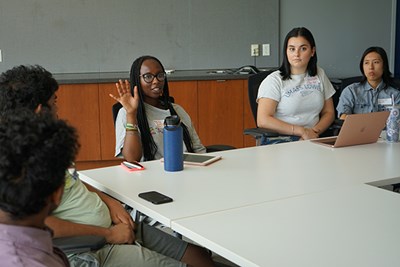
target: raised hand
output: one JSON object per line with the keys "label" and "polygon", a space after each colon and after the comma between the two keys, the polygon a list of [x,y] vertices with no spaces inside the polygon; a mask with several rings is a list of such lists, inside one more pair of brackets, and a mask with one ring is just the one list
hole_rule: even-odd
{"label": "raised hand", "polygon": [[129,83],[126,79],[125,81],[119,80],[119,82],[115,84],[117,89],[118,95],[114,97],[113,93],[108,95],[117,101],[122,104],[122,105],[128,113],[136,113],[137,111],[138,106],[139,102],[139,98],[136,85],[134,88],[134,96],[132,96]]}

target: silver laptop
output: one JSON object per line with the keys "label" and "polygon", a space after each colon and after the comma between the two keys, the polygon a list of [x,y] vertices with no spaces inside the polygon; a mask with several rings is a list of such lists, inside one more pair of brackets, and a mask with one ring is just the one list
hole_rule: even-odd
{"label": "silver laptop", "polygon": [[382,131],[385,127],[387,118],[388,118],[390,111],[380,111],[382,112],[377,112],[361,114],[353,114],[347,115],[345,120],[338,135],[338,136],[315,139],[311,140],[311,142],[337,148],[338,147],[343,147],[350,146],[373,143],[377,142],[378,139]]}

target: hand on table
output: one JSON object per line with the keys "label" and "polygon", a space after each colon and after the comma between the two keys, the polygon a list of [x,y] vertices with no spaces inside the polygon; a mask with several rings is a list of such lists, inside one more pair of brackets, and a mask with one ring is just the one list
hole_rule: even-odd
{"label": "hand on table", "polygon": [[301,134],[301,139],[303,140],[314,139],[319,137],[318,133],[316,133],[313,129],[309,128],[304,128],[304,131],[302,135]]}

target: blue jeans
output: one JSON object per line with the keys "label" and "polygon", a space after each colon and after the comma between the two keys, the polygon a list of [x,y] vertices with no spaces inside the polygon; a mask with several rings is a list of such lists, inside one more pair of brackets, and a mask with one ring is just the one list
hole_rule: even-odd
{"label": "blue jeans", "polygon": [[295,141],[297,141],[301,138],[298,136],[287,136],[269,137],[263,136],[261,139],[261,145],[267,145],[283,143]]}

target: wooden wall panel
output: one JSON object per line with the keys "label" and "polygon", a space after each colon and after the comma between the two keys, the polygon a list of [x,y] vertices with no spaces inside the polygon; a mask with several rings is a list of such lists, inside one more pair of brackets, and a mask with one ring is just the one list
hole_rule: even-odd
{"label": "wooden wall panel", "polygon": [[78,130],[81,147],[76,160],[78,161],[93,160],[101,160],[100,150],[101,150],[99,119],[99,105],[98,84],[72,84],[70,85],[61,85],[57,93],[57,97],[58,115],[60,119],[65,119]]}
{"label": "wooden wall panel", "polygon": [[243,80],[225,80],[217,81],[198,81],[198,87],[199,123],[199,135],[204,145],[221,144],[231,145],[239,148],[243,147]]}
{"label": "wooden wall panel", "polygon": [[[247,80],[243,80],[243,97],[244,117],[244,129],[249,128],[255,128],[256,126],[250,105],[249,101],[248,92],[248,87]],[[244,146],[247,147],[255,146],[256,142],[254,137],[248,135],[244,135]]]}
{"label": "wooden wall panel", "polygon": [[101,160],[115,160],[114,154],[115,152],[115,130],[114,123],[112,115],[112,105],[117,102],[109,96],[110,93],[117,94],[117,91],[115,87],[115,83],[105,83],[103,84],[99,84],[99,109],[100,123],[100,127],[101,137],[100,135],[101,143]]}
{"label": "wooden wall panel", "polygon": [[[190,116],[203,144],[205,145],[222,144],[232,145],[238,148],[256,145],[254,139],[243,135],[243,128],[251,128],[255,126],[248,101],[247,90],[247,80],[227,80],[219,81],[212,80],[208,81],[176,81],[170,82],[170,95],[174,97],[176,103],[182,106]],[[115,83],[103,83],[101,84],[79,84],[61,85],[57,93],[58,114],[60,118],[65,119],[78,130],[81,148],[76,161],[78,166],[84,169],[118,164],[121,160],[114,157],[115,141],[115,130],[112,115],[112,106],[115,102],[108,94],[116,92]]]}
{"label": "wooden wall panel", "polygon": [[174,97],[175,103],[181,105],[190,116],[195,127],[196,131],[198,131],[198,96],[197,81],[172,81],[174,82],[169,82],[169,86],[170,96]]}

